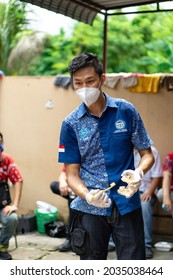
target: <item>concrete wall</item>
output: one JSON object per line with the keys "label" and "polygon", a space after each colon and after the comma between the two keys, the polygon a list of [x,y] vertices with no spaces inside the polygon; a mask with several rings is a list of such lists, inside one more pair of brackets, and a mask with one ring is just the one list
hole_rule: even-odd
{"label": "concrete wall", "polygon": [[[5,142],[5,152],[11,154],[14,158],[19,167],[24,178],[23,192],[21,202],[21,209],[27,210],[31,210],[35,209],[37,200],[46,201],[58,207],[60,213],[60,217],[67,218],[68,214],[67,202],[62,198],[55,195],[51,192],[49,186],[51,181],[57,180],[61,167],[57,160],[57,148],[60,129],[63,118],[77,106],[81,103],[72,88],[65,89],[52,85],[56,77],[4,77],[0,82],[0,130],[4,134]],[[172,145],[173,127],[173,92],[167,92],[164,88],[157,94],[147,94],[131,93],[123,88],[120,82],[114,90],[107,87],[104,88],[106,92],[112,96],[126,99],[134,104],[139,111],[144,121],[146,127],[156,146],[160,153],[162,159],[165,154],[173,149]],[[45,104],[50,99],[53,101],[54,109],[46,109]]]}

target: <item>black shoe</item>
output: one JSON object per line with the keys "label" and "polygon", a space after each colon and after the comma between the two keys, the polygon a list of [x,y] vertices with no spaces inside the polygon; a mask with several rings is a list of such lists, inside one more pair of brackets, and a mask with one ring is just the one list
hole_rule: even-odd
{"label": "black shoe", "polygon": [[0,250],[0,260],[12,260],[12,256],[7,252],[1,252]]}
{"label": "black shoe", "polygon": [[72,249],[71,245],[70,240],[66,239],[64,243],[59,246],[58,245],[58,250],[61,252],[65,252],[73,250]]}
{"label": "black shoe", "polygon": [[152,259],[153,257],[153,253],[151,247],[147,247],[145,248],[146,254],[146,259]]}

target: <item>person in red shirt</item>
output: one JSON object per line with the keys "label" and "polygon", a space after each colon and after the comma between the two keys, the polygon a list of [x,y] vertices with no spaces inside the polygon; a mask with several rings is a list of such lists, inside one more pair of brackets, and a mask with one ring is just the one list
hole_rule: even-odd
{"label": "person in red shirt", "polygon": [[172,212],[172,218],[173,216],[173,152],[169,152],[171,153],[166,154],[163,160],[162,168],[163,170],[163,175],[162,188],[158,191],[157,196],[159,200],[159,201],[163,203],[162,207],[169,212]]}
{"label": "person in red shirt", "polygon": [[[3,143],[3,135],[4,134],[0,133],[0,189],[1,187],[0,194],[1,194],[0,199],[0,221],[2,224],[2,226],[0,238],[0,260],[10,260],[13,258],[12,257],[8,252],[9,241],[11,237],[15,234],[18,221],[18,217],[16,211],[18,208],[21,196],[23,181],[23,179],[17,166],[15,163],[13,158],[9,155],[3,152],[4,148]],[[4,200],[3,197],[2,188],[5,187],[8,191],[9,185],[8,187],[8,182],[9,180],[12,184],[14,188],[14,192],[13,201],[11,201],[11,197],[10,196],[10,200]]]}

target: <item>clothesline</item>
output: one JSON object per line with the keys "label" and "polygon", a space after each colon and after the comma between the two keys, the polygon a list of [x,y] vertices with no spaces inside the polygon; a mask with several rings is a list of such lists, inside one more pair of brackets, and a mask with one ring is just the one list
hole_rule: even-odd
{"label": "clothesline", "polygon": [[146,93],[158,93],[160,88],[165,86],[168,91],[173,91],[173,74],[165,74],[161,73],[151,74],[131,73],[118,73],[116,74],[106,74],[106,80],[104,85],[105,85],[111,88],[115,88],[117,85],[119,81],[120,81],[123,87],[127,89],[131,92]]}
{"label": "clothesline", "polygon": [[[123,87],[131,92],[142,93],[158,93],[160,88],[164,87],[165,88],[169,91],[173,91],[173,74],[163,73],[150,74],[132,73],[126,73],[123,72],[119,73],[110,73],[112,74],[107,73],[106,76],[106,80],[104,84],[106,86],[110,88],[115,88],[118,84],[119,81]],[[53,85],[57,86],[67,88],[71,85],[71,80],[70,75],[57,75]]]}

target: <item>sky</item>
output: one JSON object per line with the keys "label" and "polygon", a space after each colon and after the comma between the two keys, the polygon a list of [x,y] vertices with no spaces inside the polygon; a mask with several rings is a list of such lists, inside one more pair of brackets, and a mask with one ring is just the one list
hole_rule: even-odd
{"label": "sky", "polygon": [[77,22],[69,17],[61,15],[63,14],[58,14],[54,12],[44,9],[34,5],[28,4],[28,8],[34,11],[32,13],[28,13],[28,18],[31,19],[30,28],[36,30],[41,31],[54,35],[54,34],[58,34],[60,29],[62,28],[68,33],[73,28],[71,27]]}

